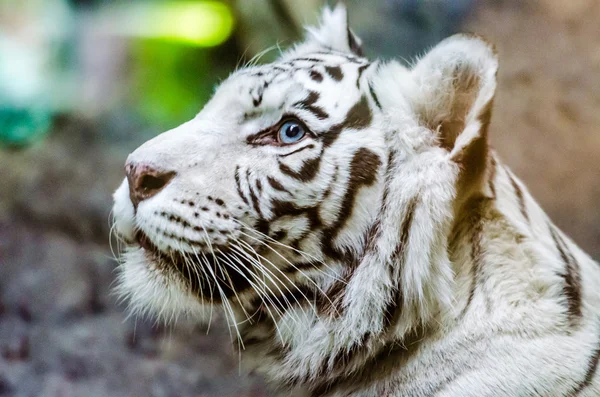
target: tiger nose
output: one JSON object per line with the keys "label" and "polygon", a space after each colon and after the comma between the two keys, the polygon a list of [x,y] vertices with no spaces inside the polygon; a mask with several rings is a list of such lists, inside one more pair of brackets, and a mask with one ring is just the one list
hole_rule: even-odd
{"label": "tiger nose", "polygon": [[149,165],[141,163],[126,163],[125,170],[128,182],[130,194],[130,198],[134,206],[137,207],[140,202],[154,196],[164,188],[176,174],[174,171],[164,171],[154,168]]}

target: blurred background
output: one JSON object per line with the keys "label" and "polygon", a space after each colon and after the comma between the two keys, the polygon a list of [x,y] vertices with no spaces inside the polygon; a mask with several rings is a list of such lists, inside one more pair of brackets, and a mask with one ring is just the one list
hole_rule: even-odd
{"label": "blurred background", "polygon": [[[0,396],[284,396],[267,387],[260,378],[240,373],[226,327],[217,320],[209,333],[189,327],[165,329],[146,320],[126,318],[124,307],[109,293],[116,265],[109,248],[111,193],[121,181],[126,155],[144,141],[193,117],[208,99],[216,84],[235,68],[274,43],[285,48],[302,35],[302,24],[315,22],[322,0],[161,1],[101,0],[0,0]],[[459,31],[476,31],[496,43],[500,56],[499,84],[491,131],[494,148],[525,182],[557,224],[594,257],[600,260],[600,166],[600,5],[598,0],[347,0],[353,29],[363,38],[367,55],[411,59],[446,36]],[[278,50],[264,54],[263,61],[274,60]]]}

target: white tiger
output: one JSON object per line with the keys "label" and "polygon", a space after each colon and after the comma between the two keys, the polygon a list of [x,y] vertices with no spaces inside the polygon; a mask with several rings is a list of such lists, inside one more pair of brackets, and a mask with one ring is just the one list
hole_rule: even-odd
{"label": "white tiger", "polygon": [[600,354],[600,267],[554,226],[521,183],[488,147],[488,128],[496,85],[497,57],[492,46],[474,35],[457,35],[444,40],[409,69],[397,62],[373,62],[361,56],[360,41],[348,28],[345,8],[338,5],[333,11],[325,9],[321,26],[309,29],[309,38],[272,64],[242,68],[221,84],[207,106],[192,120],[145,143],[127,158],[127,178],[114,195],[115,230],[128,243],[120,273],[120,292],[128,297],[134,311],[149,312],[170,321],[182,314],[205,320],[216,305],[223,308],[239,341],[243,363],[259,370],[279,385],[302,388],[315,396],[600,396],[600,377],[596,371]]}

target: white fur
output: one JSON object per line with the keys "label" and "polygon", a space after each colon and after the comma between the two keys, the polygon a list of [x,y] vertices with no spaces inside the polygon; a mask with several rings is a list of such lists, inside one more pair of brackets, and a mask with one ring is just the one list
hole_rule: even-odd
{"label": "white fur", "polygon": [[[284,54],[278,63],[239,70],[221,85],[205,108],[191,121],[148,142],[131,154],[128,160],[178,173],[159,194],[140,203],[134,213],[126,180],[115,193],[115,227],[118,234],[132,241],[137,230],[143,231],[161,251],[198,255],[193,246],[177,239],[207,239],[213,244],[241,244],[245,247],[267,247],[260,264],[263,280],[253,279],[255,286],[221,306],[243,340],[262,340],[246,349],[243,362],[264,372],[272,380],[314,389],[329,382],[331,395],[385,396],[563,396],[581,388],[581,395],[600,395],[597,375],[583,383],[600,340],[598,322],[600,272],[598,266],[562,233],[552,238],[553,225],[516,177],[489,151],[487,161],[496,160],[494,177],[487,168],[469,189],[461,190],[469,148],[479,139],[486,139],[483,115],[495,93],[498,60],[491,46],[477,37],[460,35],[444,40],[410,68],[397,62],[371,63],[350,53],[346,8],[325,9],[320,27],[308,29],[309,39]],[[176,272],[161,271],[141,248],[130,248],[124,256],[119,291],[129,298],[134,312],[150,312],[168,320],[183,314],[206,319],[207,307]],[[286,112],[293,112],[313,131],[325,134],[342,123],[363,96],[370,103],[371,123],[364,128],[346,128],[328,149],[312,138],[285,149],[271,145],[249,147],[247,138],[277,123]],[[361,147],[381,159],[373,184],[359,188],[350,214],[331,246],[355,259],[355,264],[333,259],[323,252],[323,233],[338,220],[351,175],[349,165]],[[283,216],[270,222],[270,231],[287,231],[287,241],[301,239],[298,252],[238,224],[252,225],[261,217],[273,217],[273,200],[291,201],[298,207],[318,206],[322,226],[312,231],[310,215]],[[335,287],[343,279],[343,296],[331,296],[339,313],[319,314],[320,303],[304,295],[297,298],[300,304],[280,311],[272,297],[300,286],[313,288],[321,296]],[[565,240],[563,249],[571,252],[581,279],[581,316],[573,320],[565,311],[574,302],[565,291],[566,266],[555,238]],[[316,156],[323,156],[316,179],[301,181],[281,172],[280,163],[295,173]],[[223,235],[201,233],[160,216],[165,210],[195,225],[214,225]],[[263,298],[262,314],[272,319],[274,327],[247,314],[257,296]],[[313,110],[293,105],[308,98],[310,92],[319,93],[315,106],[329,116],[321,119]],[[469,227],[473,198],[494,203],[482,208],[478,224]],[[283,269],[308,261],[322,263],[318,268],[282,275]],[[400,290],[394,323],[388,327],[388,306]],[[328,75],[323,65],[340,68],[344,77],[339,81]],[[271,187],[266,177],[274,177],[285,185],[285,192]],[[251,203],[250,190],[260,181],[260,198]],[[312,144],[313,148],[285,157],[280,154]],[[247,202],[236,191],[235,173],[243,172],[239,183]],[[456,134],[449,148],[443,148],[444,134]],[[214,206],[215,196],[225,201],[227,207]],[[308,70],[320,72],[322,81],[315,80]],[[173,235],[175,239],[155,231],[156,227]],[[302,59],[321,58],[324,65]],[[482,228],[475,242],[473,228]],[[460,130],[446,130],[447,126],[461,125]],[[347,362],[340,358],[357,350]],[[360,65],[365,69],[358,81]]]}

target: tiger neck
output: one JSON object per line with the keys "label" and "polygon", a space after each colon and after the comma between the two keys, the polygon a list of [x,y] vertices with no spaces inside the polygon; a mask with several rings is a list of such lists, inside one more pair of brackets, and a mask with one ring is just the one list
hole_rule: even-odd
{"label": "tiger neck", "polygon": [[[273,379],[292,385],[302,384],[314,388],[323,387],[344,378],[345,374],[369,370],[364,364],[378,360],[378,354],[398,345],[412,347],[401,352],[398,366],[410,358],[416,347],[441,330],[448,332],[480,309],[477,305],[486,304],[476,293],[479,283],[477,274],[489,246],[501,253],[508,241],[519,244],[526,237],[528,216],[545,216],[506,167],[491,154],[481,195],[474,195],[457,209],[452,194],[443,196],[451,188],[440,180],[453,180],[446,175],[424,187],[420,185],[414,194],[405,196],[397,205],[398,219],[387,218],[388,214],[378,214],[368,232],[368,241],[360,262],[355,264],[343,283],[324,284],[327,294],[326,299],[316,299],[310,304],[289,308],[283,316],[250,326],[248,352],[261,359],[257,365]],[[395,246],[386,246],[384,232],[392,230],[399,237]],[[418,236],[421,229],[441,231],[436,235]],[[427,242],[429,250],[410,251],[409,247],[424,247]],[[413,172],[408,161],[404,159],[403,166]],[[428,197],[436,198],[436,203],[427,203]],[[437,213],[431,209],[437,207],[439,218],[431,220]],[[438,303],[444,299],[452,302],[447,305]],[[418,194],[427,188],[430,195]],[[486,250],[481,247],[485,238]],[[394,175],[402,171],[395,168]]]}
{"label": "tiger neck", "polygon": [[452,206],[456,167],[448,163],[445,151],[433,149],[426,153],[390,153],[387,163],[380,208],[366,232],[366,246],[354,263],[350,263],[342,282],[322,285],[327,295],[307,305],[289,307],[282,316],[250,326],[245,330],[247,352],[259,359],[254,363],[271,378],[287,384],[313,384],[334,379],[354,370],[359,370],[365,361],[373,358],[388,344],[419,336],[426,327],[438,323],[452,305],[452,271],[446,247],[452,218]]}
{"label": "tiger neck", "polygon": [[[454,291],[456,312],[455,322],[497,322],[500,328],[510,325],[512,319],[502,317],[499,313],[511,314],[511,308],[501,309],[507,302],[515,302],[515,294],[519,295],[521,291],[529,291],[519,302],[521,309],[535,307],[537,301],[560,301],[553,293],[552,279],[535,276],[546,272],[551,263],[565,261],[561,256],[572,257],[563,253],[577,248],[563,237],[561,233],[511,170],[494,156],[490,164],[487,195],[468,201],[457,217],[448,240],[448,250],[455,276]],[[558,305],[556,314],[547,318],[562,318],[562,308]],[[529,270],[531,277],[521,277],[524,268]],[[567,267],[567,277],[577,279],[578,275],[569,276]],[[522,332],[526,325],[520,323],[519,328]],[[500,288],[504,285],[511,285],[512,289]],[[532,332],[537,327],[532,324]],[[558,329],[554,332],[563,332]]]}

